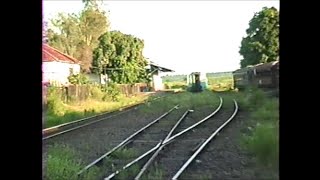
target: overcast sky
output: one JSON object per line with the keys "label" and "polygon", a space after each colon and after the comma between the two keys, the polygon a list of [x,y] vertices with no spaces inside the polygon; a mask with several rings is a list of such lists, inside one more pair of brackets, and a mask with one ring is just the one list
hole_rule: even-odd
{"label": "overcast sky", "polygon": [[[279,11],[279,0],[235,1],[167,1],[105,1],[103,5],[103,9],[109,12],[109,17],[111,24],[111,30],[118,30],[124,33],[133,35],[144,40],[145,44],[144,52],[144,56],[161,65],[175,70],[177,74],[188,73],[196,71],[207,72],[217,72],[232,71],[240,67],[240,59],[239,48],[250,20],[254,15],[254,13],[260,11],[264,7],[276,7]],[[43,10],[44,20],[48,21],[49,18],[54,18],[58,12],[71,13],[78,13],[84,6],[81,0],[66,1],[64,0],[43,0]]]}

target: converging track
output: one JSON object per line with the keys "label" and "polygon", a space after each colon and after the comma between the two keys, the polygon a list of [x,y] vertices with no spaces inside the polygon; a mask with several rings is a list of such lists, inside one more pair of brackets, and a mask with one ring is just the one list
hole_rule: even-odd
{"label": "converging track", "polygon": [[[144,153],[135,159],[125,165],[121,168],[110,174],[106,177],[103,179],[111,179],[134,164],[137,163],[155,151],[155,152],[145,164],[135,179],[139,179],[142,175],[145,172],[152,162],[157,156],[162,149],[164,147],[172,143],[174,144],[177,139],[188,132],[190,132],[198,126],[199,126],[206,121],[212,117],[219,111],[222,106],[223,102],[222,98],[220,98],[220,104],[218,108],[213,112],[206,117],[190,126],[187,128],[172,136],[171,136],[177,127],[179,125],[189,112],[191,112],[194,110],[187,110],[177,122],[166,136],[156,144],[151,148],[143,152],[146,152]],[[191,150],[193,149],[188,149]]]}
{"label": "converging track", "polygon": [[[205,147],[218,133],[220,131],[234,118],[238,111],[238,106],[235,100],[234,101],[235,108],[230,118],[226,120],[224,119],[225,122],[221,125],[221,120],[220,125],[211,135],[209,134],[207,135],[208,139],[199,139],[193,135],[197,135],[197,133],[193,134],[193,133],[184,136],[184,139],[189,136],[190,142],[185,141],[178,141],[174,142],[174,140],[185,133],[193,129],[196,129],[196,127],[210,118],[214,115],[220,110],[222,103],[222,98],[220,105],[215,111],[205,118],[192,125],[176,134],[172,136],[171,135],[176,128],[180,123],[183,118],[188,111],[181,118],[172,129],[166,137],[162,140],[154,147],[134,160],[125,165],[123,168],[118,170],[103,179],[107,180],[111,179],[121,172],[140,160],[150,154],[154,151],[156,151],[149,159],[144,165],[140,172],[139,172],[135,178],[135,180],[140,179],[147,170],[147,169],[156,158],[159,154],[162,149],[167,145],[169,145],[167,149],[163,151],[167,155],[171,152],[177,149],[184,153],[177,155],[171,157],[170,159],[174,161],[180,161],[185,160],[185,162],[176,172],[171,179],[177,179],[185,170],[188,166],[194,159]],[[172,168],[172,161],[168,162],[164,161],[165,162],[163,167],[170,164],[170,170],[175,171],[175,168]],[[192,146],[194,143],[191,138],[198,139],[200,142],[196,147]],[[170,171],[166,171],[168,174],[165,179],[169,179],[170,175]],[[192,153],[194,152],[188,160],[188,154]],[[187,144],[190,148],[185,148]],[[161,156],[165,156],[163,153]],[[215,119],[217,118],[213,118],[212,121]],[[179,143],[183,142],[183,144]],[[170,142],[172,145],[170,146]]]}
{"label": "converging track", "polygon": [[[109,156],[114,152],[125,147],[132,149],[138,152],[137,156],[133,159],[123,160],[119,161],[113,158],[109,160],[114,161],[112,169],[106,169],[102,178],[107,179],[112,179],[118,175],[125,171],[133,165],[138,164],[141,168],[140,172],[128,178],[137,180],[145,177],[152,172],[151,167],[158,166],[163,168],[165,173],[163,179],[177,179],[186,172],[188,172],[188,168],[200,154],[210,142],[235,116],[238,110],[237,102],[233,99],[235,110],[231,112],[229,106],[223,105],[223,99],[219,97],[220,101],[219,105],[209,114],[203,118],[199,118],[199,113],[208,113],[209,107],[204,109],[191,109],[179,108],[178,104],[160,115],[158,111],[154,116],[147,115],[155,120],[150,121],[143,126],[139,125],[138,121],[139,117],[132,116],[133,120],[127,122],[137,122],[136,129],[132,134],[124,133],[121,141],[115,141],[105,144],[104,142],[108,142],[107,138],[111,131],[103,131],[104,127],[116,132],[119,128],[112,128],[111,124],[115,123],[114,118],[128,117],[129,113],[123,113],[111,116],[109,121],[103,121],[98,119],[96,124],[94,120],[91,126],[87,125],[82,130],[96,129],[92,135],[99,142],[98,146],[94,147],[92,141],[88,145],[92,146],[96,150],[91,152],[92,148],[87,146],[87,155],[82,156],[87,164],[82,170],[77,173],[78,178],[81,179],[82,175],[93,166],[101,167],[104,160],[109,159]],[[53,135],[60,141],[67,137],[76,141],[75,144],[80,147],[78,142],[82,141],[80,136],[92,137],[88,131],[82,133],[71,130],[69,133],[62,133],[58,135]],[[123,123],[123,128],[128,127],[128,125],[121,121],[116,122]],[[101,122],[105,122],[108,126],[102,125]],[[79,136],[76,139],[71,137],[75,135]],[[198,113],[195,117],[192,112]],[[80,148],[85,148],[82,144]],[[229,114],[229,118],[225,117]],[[62,134],[66,135],[60,137]]]}

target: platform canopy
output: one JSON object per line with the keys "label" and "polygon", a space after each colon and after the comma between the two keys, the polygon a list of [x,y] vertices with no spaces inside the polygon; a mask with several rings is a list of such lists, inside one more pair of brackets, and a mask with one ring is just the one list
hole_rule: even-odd
{"label": "platform canopy", "polygon": [[156,71],[157,70],[163,72],[174,72],[174,70],[167,68],[166,68],[155,63],[151,61],[150,62],[148,65],[147,69],[150,69],[152,71]]}

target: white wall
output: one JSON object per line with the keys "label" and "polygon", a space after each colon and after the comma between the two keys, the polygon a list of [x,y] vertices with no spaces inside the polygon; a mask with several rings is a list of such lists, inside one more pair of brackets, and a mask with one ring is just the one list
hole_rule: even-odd
{"label": "white wall", "polygon": [[68,77],[70,74],[70,68],[72,68],[74,74],[79,74],[80,72],[80,65],[78,64],[73,64],[58,62],[43,62],[42,64],[43,82],[50,82],[54,81],[61,84],[67,84],[68,82]]}
{"label": "white wall", "polygon": [[164,89],[164,85],[162,81],[161,74],[159,73],[155,73],[152,77],[154,90],[157,91],[162,90]]}

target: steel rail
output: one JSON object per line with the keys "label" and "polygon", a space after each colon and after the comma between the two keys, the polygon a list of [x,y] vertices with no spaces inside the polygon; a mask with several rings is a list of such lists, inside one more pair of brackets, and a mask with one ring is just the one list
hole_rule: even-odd
{"label": "steel rail", "polygon": [[162,141],[160,141],[157,145],[137,158],[132,161],[124,166],[123,168],[122,166],[122,169],[116,171],[108,176],[109,177],[104,178],[104,180],[108,180],[112,178],[116,175],[120,173],[122,171],[128,168],[132,165],[139,161],[140,160],[154,151],[160,146]]}
{"label": "steel rail", "polygon": [[113,113],[118,112],[117,114],[114,114],[107,117],[103,118],[90,122],[84,124],[73,128],[68,129],[64,131],[59,132],[51,135],[45,136],[47,137],[42,138],[42,140],[46,140],[59,135],[75,130],[92,124],[114,117],[129,111],[133,110],[135,106],[136,106],[150,102],[163,97],[158,97],[154,99],[153,100],[144,102],[145,103],[140,103],[129,106],[123,108],[121,108],[126,110],[116,110],[109,112],[100,114],[93,116],[88,117],[74,121],[62,124],[48,128],[47,128],[42,131],[44,133],[42,134],[48,133],[51,131],[58,130],[63,127],[74,124],[84,121],[88,120]]}
{"label": "steel rail", "polygon": [[116,146],[112,149],[98,158],[88,165],[85,168],[78,172],[78,176],[91,167],[102,160],[107,156],[109,155],[116,150],[123,146],[126,142],[130,140],[137,135],[149,127],[157,122],[161,119],[163,118],[173,111],[173,110],[178,109],[179,105],[177,105],[159,117],[142,128],[131,135]]}
{"label": "steel rail", "polygon": [[220,104],[218,108],[213,112],[206,117],[200,121],[191,126],[176,134],[163,142],[163,144],[167,144],[172,140],[178,137],[192,129],[197,126],[204,122],[216,114],[221,108],[223,103],[223,99],[220,97],[219,96],[220,100]]}
{"label": "steel rail", "polygon": [[178,171],[173,177],[172,180],[177,180],[177,179],[183,172],[194,159],[204,148],[217,134],[222,128],[223,128],[234,118],[238,111],[238,106],[236,101],[234,100],[233,100],[235,105],[235,109],[233,113],[229,119],[224,123],[212,134],[211,135],[197,150],[186,162]]}
{"label": "steel rail", "polygon": [[[114,177],[114,176],[118,174],[123,170],[126,169],[132,165],[136,163],[146,156],[153,152],[154,151],[159,148],[159,147],[162,143],[162,140],[160,140],[160,142],[154,147],[145,153],[129,163],[122,168],[122,170],[120,170],[117,171],[108,176],[109,177],[103,178],[106,179],[110,179]],[[174,140],[172,141],[170,141],[169,144],[172,142],[176,141]]]}
{"label": "steel rail", "polygon": [[[153,161],[157,156],[164,146],[161,142],[161,145],[148,161],[145,163],[143,167],[135,178],[135,180],[138,180],[151,164]],[[189,113],[194,111],[192,110],[187,110],[176,123],[169,133],[167,135],[162,142],[168,139],[172,134],[177,127],[188,114]]]}
{"label": "steel rail", "polygon": [[[141,170],[135,178],[135,180],[136,180],[140,179],[142,175],[150,165],[152,162],[162,149],[165,146],[169,144],[173,141],[178,137],[188,131],[202,123],[213,116],[214,115],[221,109],[223,102],[223,100],[220,96],[220,103],[217,109],[209,115],[202,120],[196,123],[182,131],[178,133],[170,138],[171,135],[174,130],[171,130],[171,131],[164,140],[159,148],[148,161]],[[175,128],[178,126],[176,123]]]}

